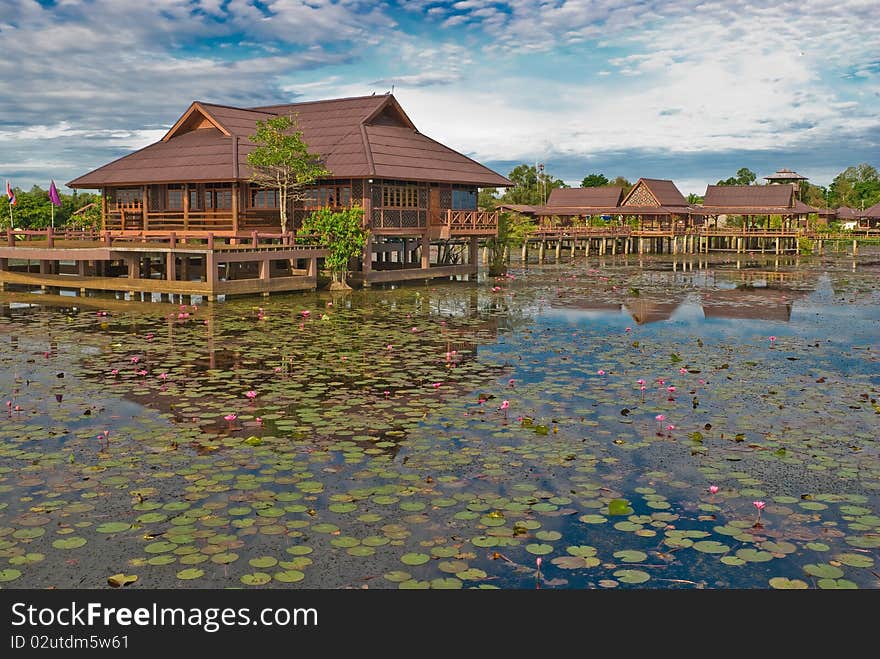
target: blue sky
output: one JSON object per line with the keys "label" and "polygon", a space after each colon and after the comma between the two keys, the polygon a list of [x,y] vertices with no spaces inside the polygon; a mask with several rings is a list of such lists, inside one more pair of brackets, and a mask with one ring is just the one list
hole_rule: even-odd
{"label": "blue sky", "polygon": [[672,178],[683,192],[703,192],[706,186],[746,165],[761,176],[786,166],[825,186],[846,166],[866,162],[880,167],[880,29],[877,0],[807,0],[771,2],[653,0],[437,1],[285,0],[0,0],[0,177],[22,187],[66,181],[159,138],[194,99],[244,106],[386,92],[392,89],[419,130],[505,174],[519,162],[544,162],[549,172],[574,185],[587,173]]}

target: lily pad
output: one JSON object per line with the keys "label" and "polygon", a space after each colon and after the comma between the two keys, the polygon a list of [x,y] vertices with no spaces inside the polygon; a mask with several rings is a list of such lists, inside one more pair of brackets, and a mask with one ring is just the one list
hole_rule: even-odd
{"label": "lily pad", "polygon": [[400,559],[404,564],[414,566],[425,564],[430,560],[430,556],[427,554],[414,552],[403,554]]}
{"label": "lily pad", "polygon": [[613,573],[617,580],[623,583],[636,584],[644,583],[650,579],[650,575],[646,572],[639,570],[622,569],[616,571]]}
{"label": "lily pad", "polygon": [[802,580],[794,579],[793,580],[785,577],[774,577],[769,580],[769,584],[772,588],[785,590],[790,589],[808,589],[808,584]]}
{"label": "lily pad", "polygon": [[119,573],[108,577],[107,582],[112,587],[117,588],[126,586],[137,581],[138,577],[135,575],[127,575],[123,573]]}

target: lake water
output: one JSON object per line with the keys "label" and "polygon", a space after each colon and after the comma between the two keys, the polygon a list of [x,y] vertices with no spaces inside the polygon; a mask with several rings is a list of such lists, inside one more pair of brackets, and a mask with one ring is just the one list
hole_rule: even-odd
{"label": "lake water", "polygon": [[138,577],[128,588],[190,587],[511,588],[876,588],[880,583],[880,460],[878,454],[880,359],[880,254],[866,250],[856,258],[834,254],[823,257],[594,258],[513,268],[507,278],[474,282],[435,282],[333,295],[327,292],[235,300],[197,307],[119,302],[108,298],[51,298],[19,293],[0,293],[0,587],[103,588],[112,574]]}

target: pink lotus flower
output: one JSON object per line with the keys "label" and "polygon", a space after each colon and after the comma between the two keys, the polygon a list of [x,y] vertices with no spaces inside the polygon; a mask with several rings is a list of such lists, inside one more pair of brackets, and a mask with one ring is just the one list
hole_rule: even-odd
{"label": "pink lotus flower", "polygon": [[494,292],[498,292],[502,290],[501,287],[497,286],[493,286],[491,290]]}
{"label": "pink lotus flower", "polygon": [[282,371],[282,370],[281,366],[277,366],[274,368],[274,372],[277,373],[281,373]]}
{"label": "pink lotus flower", "polygon": [[136,364],[140,361],[140,357],[138,356],[132,356],[130,359],[131,363]]}
{"label": "pink lotus flower", "polygon": [[676,387],[672,385],[671,385],[667,387],[667,391],[671,393],[675,392],[676,391]]}
{"label": "pink lotus flower", "polygon": [[603,376],[607,373],[604,370],[600,369],[597,372],[598,375]]}
{"label": "pink lotus flower", "polygon": [[630,327],[626,327],[625,330],[625,332],[631,332],[632,330],[632,328]]}
{"label": "pink lotus flower", "polygon": [[638,381],[637,379],[637,384],[644,387],[644,386],[646,383],[647,382],[643,379],[639,379]]}
{"label": "pink lotus flower", "polygon": [[159,375],[159,378],[163,380],[167,380],[168,376],[168,374],[164,372]]}
{"label": "pink lotus flower", "polygon": [[512,387],[515,385],[515,380],[512,378],[508,380],[508,385]]}
{"label": "pink lotus flower", "polygon": [[411,332],[415,333],[419,331],[417,327],[412,327],[411,330]]}
{"label": "pink lotus flower", "polygon": [[251,400],[255,399],[257,396],[257,392],[253,390],[248,390],[250,391],[245,392],[245,396]]}
{"label": "pink lotus flower", "polygon": [[393,350],[393,346],[392,344],[388,344],[386,347],[387,350]]}
{"label": "pink lotus flower", "polygon": [[671,424],[666,425],[666,429],[667,431],[671,431],[675,429],[675,425]]}
{"label": "pink lotus flower", "polygon": [[716,485],[710,485],[708,489],[710,493],[714,495],[715,493],[716,495],[720,488]]}
{"label": "pink lotus flower", "polygon": [[117,368],[115,368],[110,371],[111,375],[115,376],[119,374],[119,369]]}
{"label": "pink lotus flower", "polygon": [[263,419],[260,417],[256,417],[255,420],[257,424],[262,425],[263,423]]}
{"label": "pink lotus flower", "polygon": [[230,413],[226,415],[225,414],[224,418],[227,422],[231,423],[237,419],[237,414],[235,413]]}
{"label": "pink lotus flower", "polygon": [[440,388],[442,385],[442,383],[440,382],[436,382],[431,385],[435,388]]}
{"label": "pink lotus flower", "polygon": [[769,339],[771,343],[776,341],[776,336],[771,335],[769,338]]}
{"label": "pink lotus flower", "polygon": [[145,337],[147,341],[152,341],[155,335],[152,333],[148,333]]}
{"label": "pink lotus flower", "polygon": [[508,400],[503,400],[500,407],[501,410],[506,410],[508,409],[510,404]]}
{"label": "pink lotus flower", "polygon": [[142,376],[146,376],[148,372],[147,370],[143,369],[137,372],[137,375]]}
{"label": "pink lotus flower", "polygon": [[304,317],[309,317],[311,312],[308,310],[304,310],[300,312],[300,315]]}
{"label": "pink lotus flower", "polygon": [[659,414],[655,416],[655,420],[656,420],[659,422],[661,422],[665,420],[666,419],[665,415],[661,414]]}
{"label": "pink lotus flower", "polygon": [[384,395],[387,399],[390,395],[390,391],[386,390],[384,391]]}
{"label": "pink lotus flower", "polygon": [[753,501],[753,504],[758,511],[762,511],[765,508],[766,504],[764,501]]}
{"label": "pink lotus flower", "polygon": [[683,375],[687,373],[687,369],[683,367],[679,369],[679,373]]}

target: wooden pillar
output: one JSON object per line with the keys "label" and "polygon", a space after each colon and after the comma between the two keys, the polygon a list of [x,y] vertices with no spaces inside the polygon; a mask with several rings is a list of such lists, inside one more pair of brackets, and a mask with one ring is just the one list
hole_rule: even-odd
{"label": "wooden pillar", "polygon": [[106,189],[102,188],[100,189],[101,199],[101,221],[100,228],[102,231],[106,229],[106,217],[107,213],[106,202]]}
{"label": "wooden pillar", "polygon": [[141,276],[140,265],[140,259],[135,253],[124,257],[128,270],[128,279],[139,279]]}
{"label": "wooden pillar", "polygon": [[185,182],[183,193],[183,230],[188,232],[189,226],[190,197],[189,184]]}
{"label": "wooden pillar", "polygon": [[853,239],[852,244],[852,253],[853,257],[858,255],[858,241]]}
{"label": "wooden pillar", "polygon": [[259,277],[261,281],[261,285],[265,288],[262,291],[262,296],[268,297],[270,293],[269,289],[270,281],[270,262],[269,258],[263,258],[259,263]]}
{"label": "wooden pillar", "polygon": [[470,236],[469,247],[468,264],[472,267],[475,273],[478,271],[478,256],[479,240],[477,236]]}
{"label": "wooden pillar", "polygon": [[528,239],[526,238],[523,242],[521,250],[521,263],[526,264],[528,260]]}
{"label": "wooden pillar", "polygon": [[205,276],[209,291],[208,300],[214,302],[219,287],[218,268],[218,264],[216,258],[216,253],[212,249],[205,252]]}
{"label": "wooden pillar", "polygon": [[148,186],[144,185],[142,188],[142,227],[143,231],[147,231],[149,228],[149,193]]}
{"label": "wooden pillar", "polygon": [[618,238],[614,237],[611,239],[612,249],[612,255],[616,255],[617,251],[617,239]]}
{"label": "wooden pillar", "polygon": [[546,244],[544,240],[541,240],[540,244],[539,245],[539,252],[538,261],[539,263],[543,263],[545,254]]}
{"label": "wooden pillar", "polygon": [[427,232],[421,236],[421,268],[426,269],[430,268],[430,241]]}
{"label": "wooden pillar", "polygon": [[317,275],[318,271],[317,266],[317,257],[312,257],[308,259],[307,271],[307,275],[311,280],[313,284],[317,284]]}
{"label": "wooden pillar", "polygon": [[373,241],[372,234],[368,235],[363,248],[361,258],[362,262],[363,284],[364,287],[370,287],[369,276],[372,271]]}
{"label": "wooden pillar", "polygon": [[231,201],[232,205],[231,211],[232,217],[232,231],[237,234],[239,230],[239,199],[240,191],[239,184],[237,181],[232,183],[232,197]]}
{"label": "wooden pillar", "polygon": [[84,260],[79,260],[75,263],[77,263],[77,276],[86,276],[88,269],[88,261]]}
{"label": "wooden pillar", "polygon": [[555,260],[559,260],[561,256],[562,240],[563,239],[559,238],[556,243],[555,250]]}
{"label": "wooden pillar", "polygon": [[168,251],[166,254],[166,258],[165,277],[167,281],[176,281],[176,253],[172,250]]}

